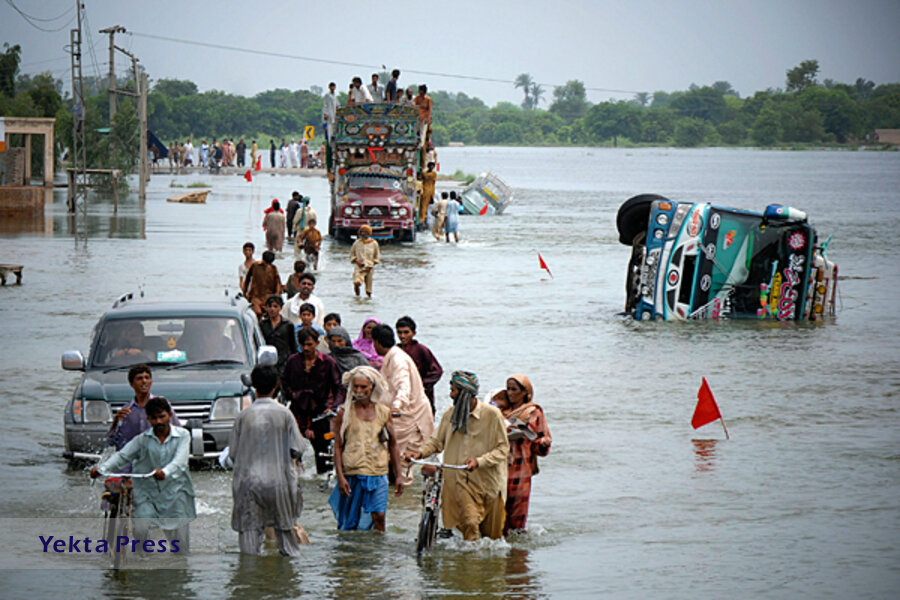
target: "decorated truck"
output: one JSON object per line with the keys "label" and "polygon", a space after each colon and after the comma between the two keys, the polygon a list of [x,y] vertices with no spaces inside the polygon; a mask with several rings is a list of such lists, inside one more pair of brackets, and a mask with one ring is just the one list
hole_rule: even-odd
{"label": "decorated truck", "polygon": [[743,318],[779,321],[821,320],[825,315],[834,315],[838,267],[825,256],[827,242],[821,243],[814,228],[808,223],[806,213],[795,208],[769,204],[762,213],[705,204],[673,201],[655,194],[642,194],[626,201],[617,212],[617,225],[620,242],[633,247],[626,277],[626,312],[638,320],[669,320]]}
{"label": "decorated truck", "polygon": [[329,232],[336,240],[348,242],[357,235],[361,225],[369,225],[373,231],[372,237],[381,240],[414,241],[416,233],[416,180],[420,170],[416,128],[417,110],[413,107],[391,104],[363,104],[342,107],[337,110],[335,134],[331,142],[332,168],[332,190]]}

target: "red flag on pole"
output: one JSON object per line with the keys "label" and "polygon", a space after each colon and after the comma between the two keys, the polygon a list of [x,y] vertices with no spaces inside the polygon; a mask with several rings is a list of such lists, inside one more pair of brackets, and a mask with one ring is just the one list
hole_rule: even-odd
{"label": "red flag on pole", "polygon": [[552,278],[553,278],[552,273],[544,260],[541,255],[539,251],[538,253],[539,263],[540,268],[546,270],[551,277]]}
{"label": "red flag on pole", "polygon": [[256,171],[260,171],[261,169],[261,155],[257,157],[257,160],[254,169]]}
{"label": "red flag on pole", "polygon": [[484,206],[480,209],[479,214],[483,216],[487,213],[489,206],[489,204],[486,200]]}
{"label": "red flag on pole", "polygon": [[703,376],[701,386],[697,393],[698,400],[691,422],[694,430],[716,420],[722,420],[723,429],[725,429],[726,437],[729,437],[723,418],[706,379]]}
{"label": "red flag on pole", "polygon": [[247,182],[252,182],[252,177],[251,170],[248,169],[245,174],[244,177]]}

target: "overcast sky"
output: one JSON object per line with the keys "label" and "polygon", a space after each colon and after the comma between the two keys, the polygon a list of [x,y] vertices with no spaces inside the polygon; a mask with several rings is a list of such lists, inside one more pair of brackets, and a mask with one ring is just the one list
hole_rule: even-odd
{"label": "overcast sky", "polygon": [[[217,89],[248,96],[271,88],[306,89],[336,81],[339,91],[345,90],[351,77],[360,74],[367,83],[374,67],[401,68],[401,83],[427,83],[432,90],[464,91],[492,105],[500,101],[521,102],[523,93],[510,82],[523,71],[544,85],[548,102],[554,85],[573,79],[584,81],[590,102],[632,98],[635,92],[674,91],[725,79],[744,97],[770,87],[785,87],[785,71],[809,58],[820,61],[819,78],[851,83],[861,76],[880,84],[900,81],[900,0],[759,0],[681,1],[617,0],[527,2],[520,0],[430,2],[333,0],[328,2],[168,0],[86,0],[84,75],[105,75],[108,70],[108,37],[97,31],[118,24],[134,34],[117,36],[117,44],[137,55],[152,79],[173,78],[193,80],[202,90]],[[22,73],[50,71],[69,85],[69,19],[74,16],[75,0],[7,0],[0,4],[0,41],[22,45]],[[310,58],[303,60],[218,49],[151,38],[147,35]],[[58,32],[44,32],[31,25],[10,4],[38,20],[32,24]],[[502,80],[498,82],[456,78],[450,75]],[[121,57],[116,60],[120,74],[126,63]]]}

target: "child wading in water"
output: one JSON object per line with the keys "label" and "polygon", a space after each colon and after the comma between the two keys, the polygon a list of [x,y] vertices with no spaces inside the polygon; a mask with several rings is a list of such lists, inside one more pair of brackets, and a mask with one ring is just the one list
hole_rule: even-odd
{"label": "child wading in water", "polygon": [[322,237],[321,233],[317,230],[315,226],[317,222],[315,218],[310,218],[307,227],[298,235],[296,244],[299,249],[301,246],[306,255],[306,263],[312,265],[312,270],[318,270],[318,261]]}
{"label": "child wading in water", "polygon": [[359,237],[352,246],[350,252],[350,260],[355,266],[353,278],[354,291],[356,296],[360,296],[360,287],[364,282],[367,296],[371,298],[372,294],[373,271],[376,264],[381,262],[380,248],[376,240],[371,238],[372,228],[368,225],[362,225],[359,229]]}

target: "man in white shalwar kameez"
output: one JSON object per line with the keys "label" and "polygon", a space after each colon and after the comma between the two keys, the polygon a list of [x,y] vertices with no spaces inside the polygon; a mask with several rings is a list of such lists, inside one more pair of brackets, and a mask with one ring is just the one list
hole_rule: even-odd
{"label": "man in white shalwar kameez", "polygon": [[[394,333],[390,326],[382,324],[372,329],[371,334],[374,348],[378,354],[385,357],[380,371],[388,383],[389,393],[383,395],[377,400],[391,407],[392,422],[400,455],[405,456],[408,451],[418,451],[424,442],[430,438],[434,430],[434,417],[417,367],[410,356],[395,343]],[[412,474],[396,473],[396,480],[408,487],[412,482]]]}
{"label": "man in white shalwar kameez", "polygon": [[275,366],[256,366],[250,376],[257,395],[256,401],[248,408],[239,413],[233,428],[229,449],[229,458],[234,462],[232,528],[239,533],[240,553],[260,555],[266,527],[273,527],[279,551],[284,556],[299,556],[299,546],[294,534],[294,526],[302,511],[303,503],[293,459],[300,457],[302,439],[296,422],[290,411],[272,398],[278,386],[279,374]]}

